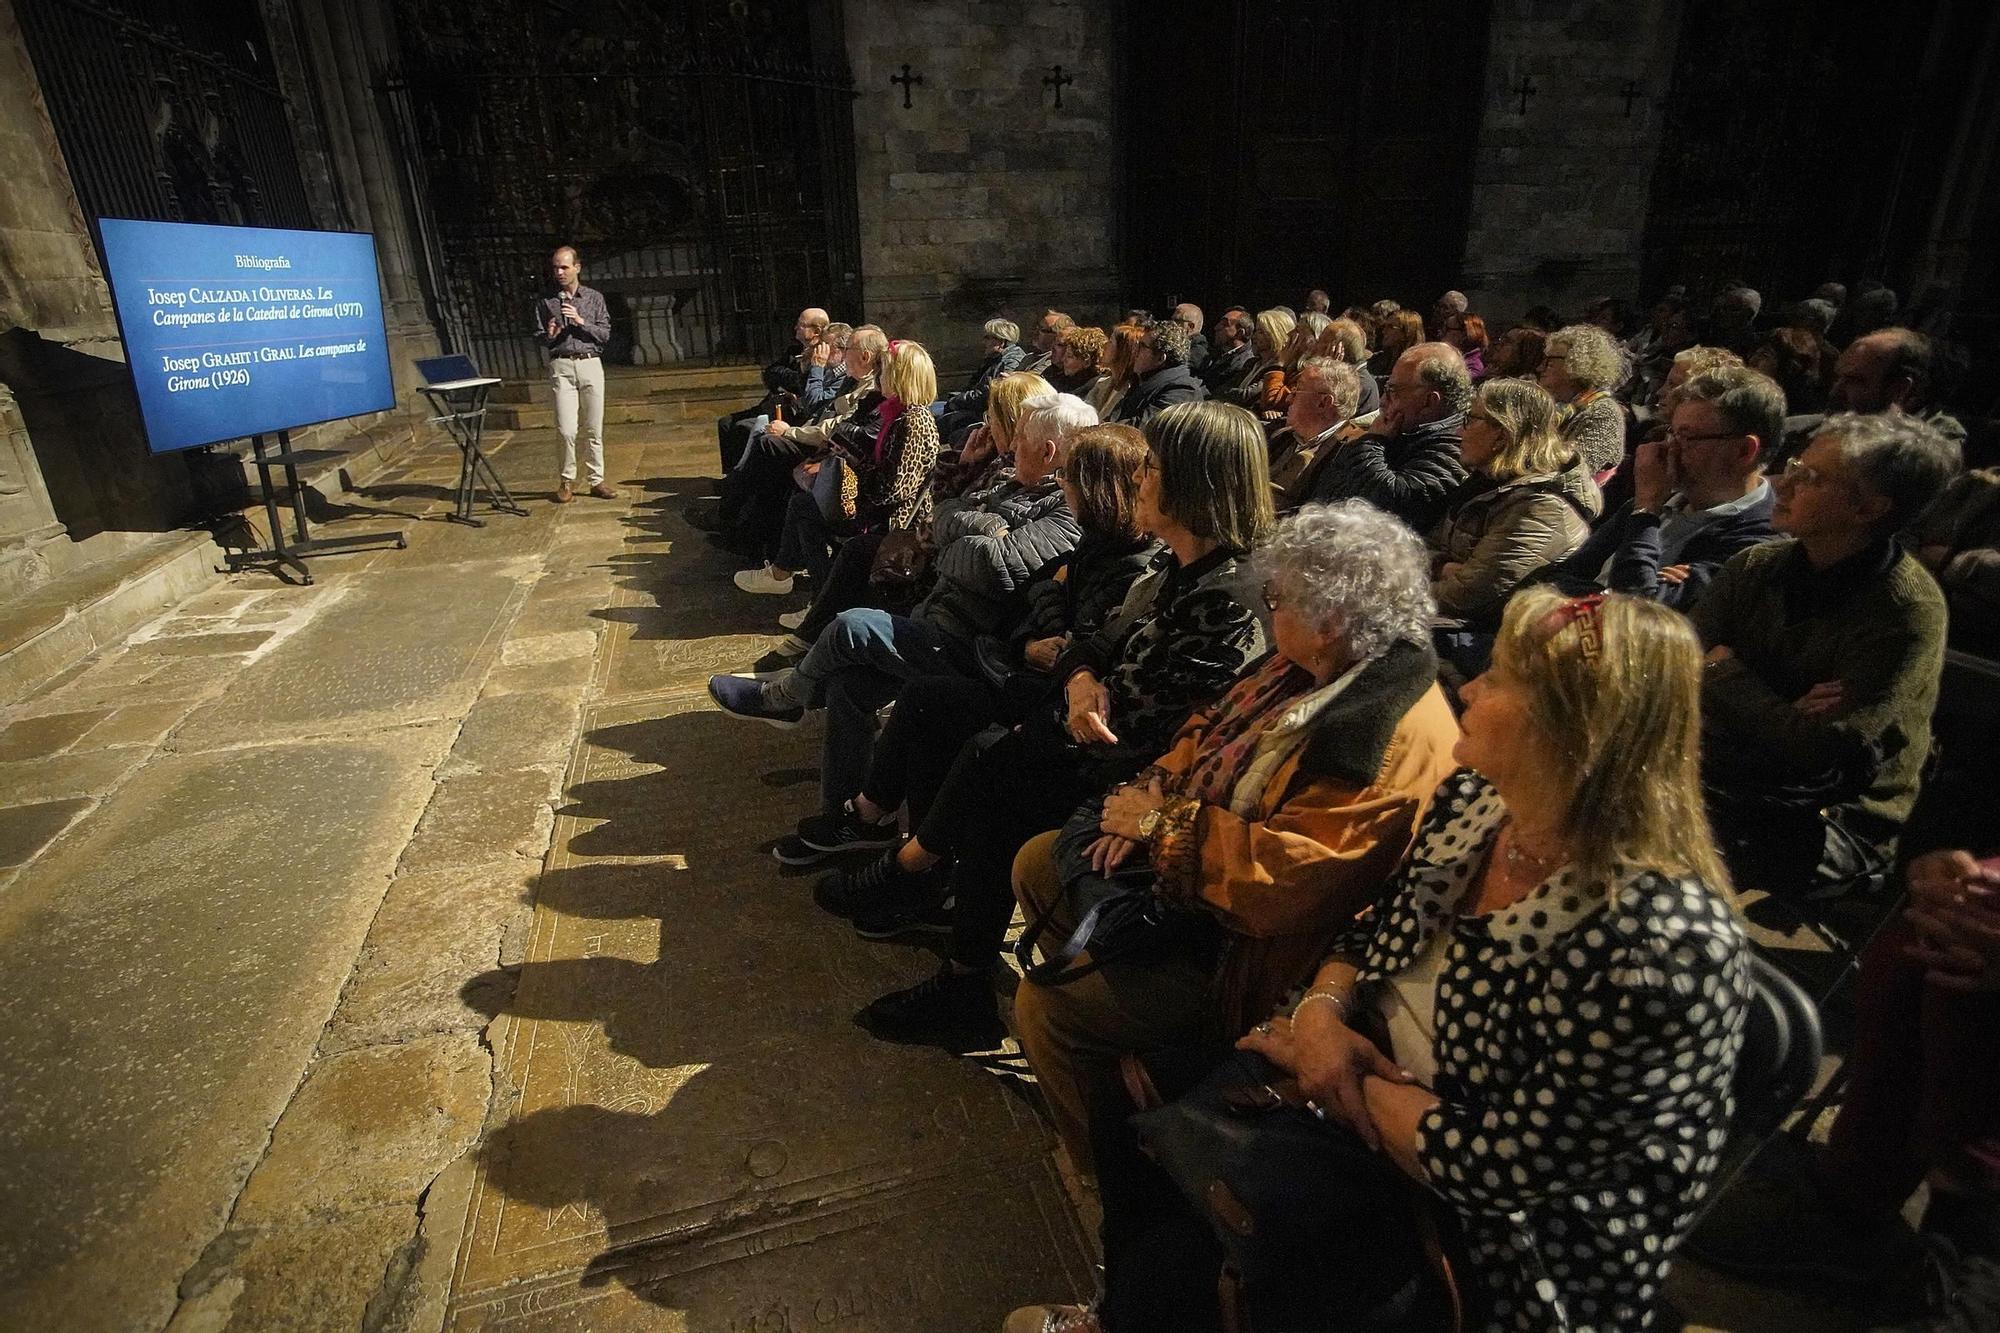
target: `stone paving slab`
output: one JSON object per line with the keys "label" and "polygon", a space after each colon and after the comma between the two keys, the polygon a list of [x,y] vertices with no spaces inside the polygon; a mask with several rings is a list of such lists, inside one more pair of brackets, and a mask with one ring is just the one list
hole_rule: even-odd
{"label": "stone paving slab", "polygon": [[160,758],[147,766],[72,835],[21,874],[0,898],[0,943],[9,958],[0,990],[0,1182],[0,1327],[30,1329],[159,1328],[174,1309],[176,1284],[215,1234],[299,1079],[412,826],[429,798],[440,740],[405,731],[391,736]]}
{"label": "stone paving slab", "polygon": [[227,693],[192,716],[177,735],[177,744],[190,750],[394,725],[460,715],[469,707],[521,595],[519,576],[505,567],[416,566],[356,577],[368,581],[364,592],[350,582],[348,594],[240,674]]}
{"label": "stone paving slab", "polygon": [[885,1331],[987,1328],[1028,1295],[1073,1294],[1089,1288],[1087,1255],[1051,1166],[1046,1128],[1016,1087],[955,1056],[874,1042],[849,1021],[858,1005],[935,967],[928,952],[866,944],[812,906],[804,877],[781,877],[764,848],[769,836],[812,805],[814,782],[799,762],[802,737],[727,720],[685,694],[607,705],[592,711],[537,899],[534,937],[493,1035],[512,1108],[481,1147],[453,1282],[449,1328],[731,1329],[833,1325]]}

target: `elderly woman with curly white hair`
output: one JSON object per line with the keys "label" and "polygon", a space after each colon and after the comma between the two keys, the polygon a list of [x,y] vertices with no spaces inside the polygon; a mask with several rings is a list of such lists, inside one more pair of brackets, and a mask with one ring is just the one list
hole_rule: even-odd
{"label": "elderly woman with curly white hair", "polygon": [[1595,477],[1615,471],[1625,458],[1627,411],[1614,394],[1631,373],[1631,358],[1621,343],[1596,325],[1580,324],[1562,328],[1548,337],[1538,381],[1562,409],[1562,437],[1578,454]]}
{"label": "elderly woman with curly white hair", "polygon": [[1162,901],[1188,909],[1171,945],[1101,963],[1099,970],[1062,984],[1023,984],[1014,1001],[1017,1029],[1074,1164],[1089,1173],[1091,1121],[1127,1113],[1116,1066],[1122,1054],[1213,1045],[1217,1051],[1309,975],[1330,940],[1379,894],[1407,852],[1438,784],[1452,769],[1458,728],[1438,687],[1429,634],[1434,608],[1426,547],[1406,525],[1363,501],[1351,500],[1299,509],[1257,555],[1276,649],[1215,704],[1191,715],[1167,752],[1135,778],[1082,809],[1065,830],[1028,841],[1015,862],[1015,891],[1032,921],[1049,913],[1058,940],[1071,933],[1093,878],[1150,879]]}

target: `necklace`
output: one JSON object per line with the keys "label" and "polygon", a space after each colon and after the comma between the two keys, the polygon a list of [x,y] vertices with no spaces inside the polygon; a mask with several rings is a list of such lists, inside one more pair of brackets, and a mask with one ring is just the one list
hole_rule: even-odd
{"label": "necklace", "polygon": [[1515,825],[1511,823],[1506,828],[1506,845],[1504,849],[1504,858],[1510,869],[1530,868],[1543,873],[1559,862],[1557,856],[1536,854],[1525,847]]}

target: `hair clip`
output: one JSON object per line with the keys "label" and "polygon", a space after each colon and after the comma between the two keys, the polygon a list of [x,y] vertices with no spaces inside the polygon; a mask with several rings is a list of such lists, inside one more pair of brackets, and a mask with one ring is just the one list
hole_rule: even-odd
{"label": "hair clip", "polygon": [[1567,600],[1550,611],[1545,618],[1551,640],[1572,624],[1577,630],[1576,645],[1587,660],[1594,660],[1600,655],[1603,646],[1601,609],[1605,600],[1605,593],[1599,592]]}

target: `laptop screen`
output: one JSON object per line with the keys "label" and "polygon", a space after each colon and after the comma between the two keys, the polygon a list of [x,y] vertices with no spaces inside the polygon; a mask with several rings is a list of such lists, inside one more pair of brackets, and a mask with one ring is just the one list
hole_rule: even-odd
{"label": "laptop screen", "polygon": [[435,357],[418,359],[413,363],[427,384],[439,384],[481,378],[470,357],[462,354],[454,354]]}

